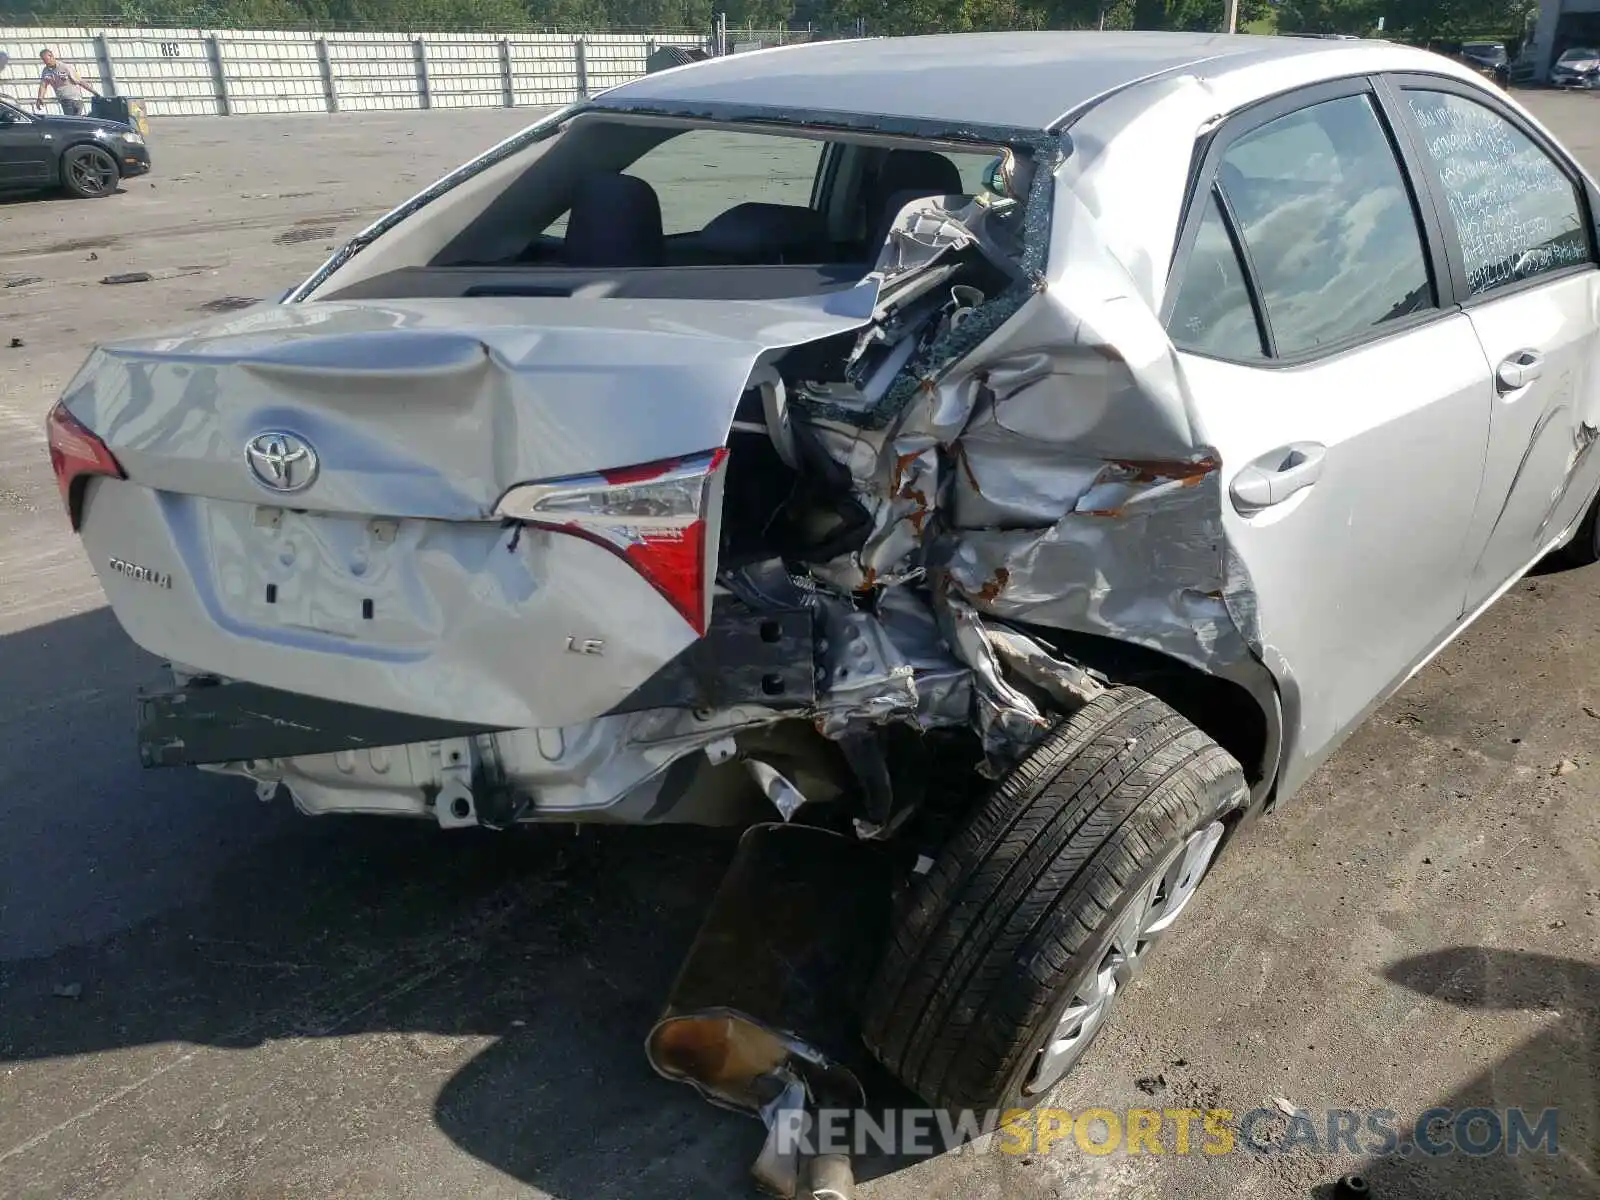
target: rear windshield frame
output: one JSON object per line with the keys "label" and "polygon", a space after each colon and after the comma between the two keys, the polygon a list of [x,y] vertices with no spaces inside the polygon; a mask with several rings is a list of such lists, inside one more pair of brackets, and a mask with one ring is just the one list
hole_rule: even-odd
{"label": "rear windshield frame", "polygon": [[1070,134],[1017,127],[897,116],[835,112],[798,113],[769,106],[708,104],[694,105],[610,104],[586,101],[555,111],[454,170],[353,237],[308,278],[285,297],[283,303],[299,303],[371,243],[436,200],[480,174],[564,130],[573,121],[591,115],[604,119],[655,119],[684,128],[725,129],[806,138],[826,138],[829,133],[843,134],[858,143],[890,146],[912,144],[931,149],[970,150],[974,147],[1008,149],[1031,157],[1047,142],[1063,159],[1071,154]]}

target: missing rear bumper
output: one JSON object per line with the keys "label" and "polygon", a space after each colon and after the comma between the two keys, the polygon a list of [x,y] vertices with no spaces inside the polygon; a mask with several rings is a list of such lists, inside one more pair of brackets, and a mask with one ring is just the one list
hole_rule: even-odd
{"label": "missing rear bumper", "polygon": [[196,680],[170,690],[141,694],[137,701],[137,739],[141,763],[147,767],[168,767],[279,758],[465,737],[492,731],[483,727],[351,705],[238,681]]}
{"label": "missing rear bumper", "polygon": [[[137,738],[141,763],[150,768],[287,758],[454,739],[504,731],[498,727],[447,721],[348,704],[244,682],[199,678],[169,690],[141,693],[137,703]],[[808,609],[756,611],[733,597],[718,597],[709,631],[611,710],[615,715],[660,710],[724,710],[748,704],[779,711],[803,711],[815,705],[813,613]]]}

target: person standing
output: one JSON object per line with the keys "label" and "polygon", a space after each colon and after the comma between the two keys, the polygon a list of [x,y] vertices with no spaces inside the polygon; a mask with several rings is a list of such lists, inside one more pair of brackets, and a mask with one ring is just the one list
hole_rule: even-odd
{"label": "person standing", "polygon": [[64,115],[71,116],[82,116],[84,111],[83,95],[85,91],[98,96],[97,91],[82,80],[71,66],[60,61],[52,50],[46,49],[40,51],[40,58],[43,64],[38,93],[34,103],[35,110],[41,109],[49,90],[53,90]]}

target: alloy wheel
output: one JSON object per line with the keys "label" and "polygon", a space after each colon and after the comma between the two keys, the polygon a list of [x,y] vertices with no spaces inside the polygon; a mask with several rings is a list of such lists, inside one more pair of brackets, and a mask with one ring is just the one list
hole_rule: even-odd
{"label": "alloy wheel", "polygon": [[1225,828],[1223,821],[1215,820],[1197,830],[1171,851],[1150,878],[1124,901],[1111,920],[1111,935],[1100,957],[1071,984],[1069,1000],[1022,1090],[1027,1095],[1037,1095],[1053,1087],[1074,1067],[1107,1019],[1119,990],[1135,980],[1150,948],[1169,930],[1192,899],[1221,842]]}
{"label": "alloy wheel", "polygon": [[115,162],[103,151],[97,149],[73,158],[68,168],[77,187],[86,194],[98,196],[107,194],[115,188],[118,172]]}

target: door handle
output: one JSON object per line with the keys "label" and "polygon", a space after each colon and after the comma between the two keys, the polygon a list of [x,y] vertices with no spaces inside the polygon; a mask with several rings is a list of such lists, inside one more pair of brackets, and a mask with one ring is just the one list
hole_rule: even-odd
{"label": "door handle", "polygon": [[1500,363],[1496,372],[1497,391],[1502,394],[1521,389],[1539,378],[1543,370],[1544,356],[1536,350],[1524,349],[1509,356]]}
{"label": "door handle", "polygon": [[1281,503],[1316,481],[1320,477],[1326,454],[1326,446],[1313,442],[1296,442],[1279,448],[1257,458],[1240,470],[1230,483],[1230,493],[1237,509],[1246,514]]}

